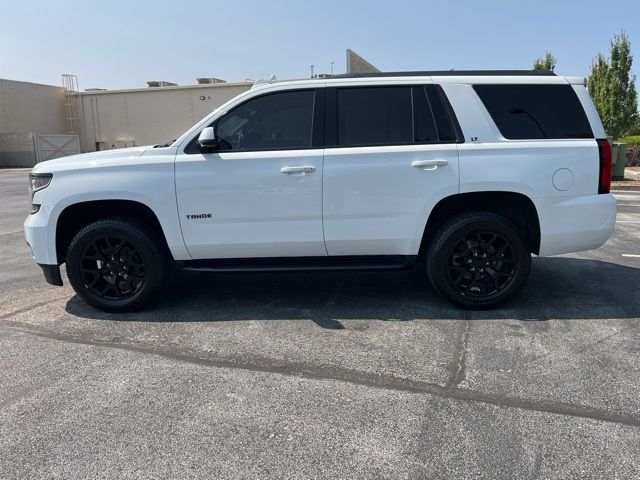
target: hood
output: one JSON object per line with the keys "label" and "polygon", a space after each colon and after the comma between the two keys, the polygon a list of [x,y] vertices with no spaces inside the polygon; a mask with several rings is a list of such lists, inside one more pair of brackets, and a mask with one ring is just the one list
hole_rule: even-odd
{"label": "hood", "polygon": [[114,163],[119,163],[133,161],[153,146],[142,146],[135,147],[94,152],[57,158],[39,163],[32,169],[32,173],[52,173],[58,171],[62,171],[104,166]]}

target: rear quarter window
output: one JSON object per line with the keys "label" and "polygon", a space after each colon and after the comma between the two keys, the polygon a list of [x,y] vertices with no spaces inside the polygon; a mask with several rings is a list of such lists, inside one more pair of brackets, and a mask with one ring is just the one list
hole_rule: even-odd
{"label": "rear quarter window", "polygon": [[567,139],[594,138],[590,123],[579,100],[571,85],[487,85],[481,84],[473,87],[488,111],[503,136],[508,139]]}

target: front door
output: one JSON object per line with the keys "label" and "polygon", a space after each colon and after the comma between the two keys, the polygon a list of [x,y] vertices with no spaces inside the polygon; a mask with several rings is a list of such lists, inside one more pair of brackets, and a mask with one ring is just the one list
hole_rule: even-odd
{"label": "front door", "polygon": [[214,152],[202,153],[192,141],[176,158],[176,188],[178,208],[184,240],[189,253],[194,259],[311,256],[326,256],[322,225],[322,190],[323,148],[314,146],[313,122],[316,91],[312,89],[271,93],[249,99],[215,121],[214,127],[219,147]]}

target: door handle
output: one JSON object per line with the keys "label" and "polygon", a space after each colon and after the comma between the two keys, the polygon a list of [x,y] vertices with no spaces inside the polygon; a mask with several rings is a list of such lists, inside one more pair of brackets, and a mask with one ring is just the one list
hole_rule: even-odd
{"label": "door handle", "polygon": [[442,167],[448,165],[448,160],[418,160],[412,162],[411,165],[412,167],[419,168],[425,170],[435,170],[439,167]]}
{"label": "door handle", "polygon": [[288,167],[282,167],[280,170],[281,173],[286,174],[292,174],[301,173],[303,174],[315,172],[316,168],[312,166],[290,166]]}

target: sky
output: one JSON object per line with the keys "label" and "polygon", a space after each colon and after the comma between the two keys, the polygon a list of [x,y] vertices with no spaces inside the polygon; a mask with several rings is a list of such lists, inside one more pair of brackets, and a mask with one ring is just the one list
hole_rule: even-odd
{"label": "sky", "polygon": [[558,58],[556,72],[563,75],[586,76],[597,52],[607,54],[611,37],[623,29],[629,35],[636,60],[634,70],[640,76],[640,0],[617,0],[614,8],[608,8],[606,1],[566,1],[562,0],[510,1],[346,0],[300,1],[266,0],[99,1],[35,0],[30,1],[0,0],[0,78],[61,85],[61,73],[77,74],[80,88],[143,88],[148,80],[161,80],[194,85],[196,77],[216,77],[231,81],[266,78],[274,74],[280,79],[301,78],[309,76],[309,65],[314,64],[316,73],[329,72],[333,60],[336,73],[345,73],[345,50],[349,47],[383,71],[452,69],[527,69],[548,50]]}

